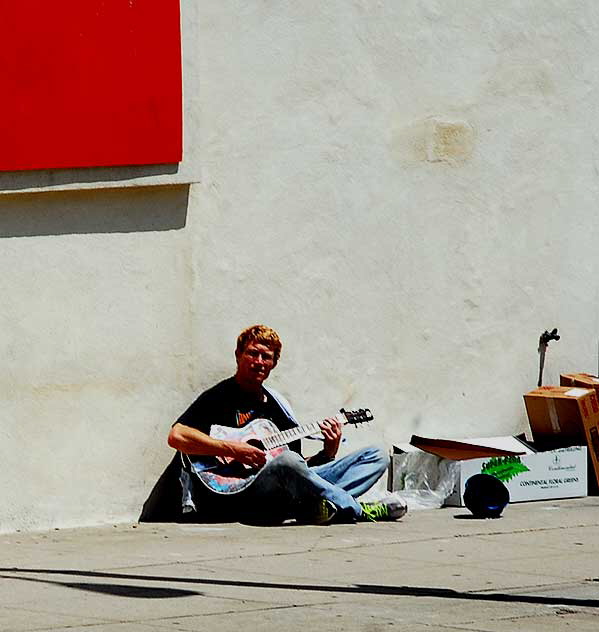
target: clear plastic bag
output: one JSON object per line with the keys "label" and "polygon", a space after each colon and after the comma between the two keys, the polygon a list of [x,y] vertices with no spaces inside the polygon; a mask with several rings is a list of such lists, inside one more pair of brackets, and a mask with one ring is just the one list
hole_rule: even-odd
{"label": "clear plastic bag", "polygon": [[440,508],[454,489],[458,478],[458,462],[446,459],[424,452],[410,452],[393,456],[393,479],[394,493],[404,500],[408,507],[409,511]]}

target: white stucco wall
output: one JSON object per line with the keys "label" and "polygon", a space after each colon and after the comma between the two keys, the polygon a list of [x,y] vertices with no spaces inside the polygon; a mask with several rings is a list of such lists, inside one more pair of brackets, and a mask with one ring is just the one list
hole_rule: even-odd
{"label": "white stucco wall", "polygon": [[4,469],[0,530],[87,524],[136,518],[143,500],[171,454],[164,443],[168,427],[198,390],[233,371],[233,341],[242,327],[260,321],[279,329],[284,341],[283,357],[271,381],[291,399],[301,417],[311,421],[344,406],[370,406],[377,417],[372,429],[348,432],[348,446],[372,440],[407,441],[412,433],[450,437],[510,434],[526,428],[522,394],[537,384],[537,339],[542,330],[558,326],[563,340],[549,345],[544,383],[557,382],[560,371],[597,371],[598,293],[592,278],[597,264],[597,117],[599,5],[591,1],[333,2],[203,2],[184,23],[186,76],[186,120],[197,132],[192,172],[202,171],[202,182],[188,186],[11,195],[0,197],[0,259],[4,271],[0,339],[4,349],[2,446]]}
{"label": "white stucco wall", "polygon": [[545,377],[554,383],[563,369],[595,371],[597,362],[597,292],[592,281],[597,237],[596,208],[597,41],[594,34],[599,8],[592,2],[392,2],[262,3],[248,10],[244,3],[213,4],[202,18],[202,50],[204,181],[198,195],[205,210],[193,231],[198,277],[207,271],[217,291],[198,294],[198,314],[202,323],[197,343],[202,376],[222,361],[222,348],[246,321],[265,320],[281,328],[288,344],[278,379],[302,413],[319,415],[339,403],[365,402],[373,407],[388,440],[409,438],[412,432],[460,436],[515,432],[525,425],[521,394],[537,383],[537,339],[543,329],[558,326],[564,338],[549,348]]}
{"label": "white stucco wall", "polygon": [[[184,400],[182,394],[190,378],[188,345],[192,334],[191,279],[188,233],[181,229],[169,229],[173,218],[181,218],[187,207],[187,187],[138,189],[134,190],[5,196],[2,200],[2,232],[20,236],[2,238],[0,257],[2,280],[1,338],[4,357],[1,372],[3,407],[1,435],[3,477],[0,529],[71,526],[137,517],[142,489],[154,480],[156,470],[163,466],[165,424]],[[30,234],[48,233],[38,236],[18,235],[28,221]]]}

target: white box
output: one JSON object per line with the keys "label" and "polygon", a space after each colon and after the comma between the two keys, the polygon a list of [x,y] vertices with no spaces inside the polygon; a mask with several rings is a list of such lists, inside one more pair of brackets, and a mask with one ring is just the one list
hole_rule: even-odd
{"label": "white box", "polygon": [[574,446],[545,452],[540,452],[513,457],[503,457],[481,458],[458,461],[459,473],[454,493],[447,498],[445,504],[452,506],[464,506],[463,497],[466,481],[475,474],[495,472],[498,478],[503,481],[510,493],[510,502],[516,502],[583,497],[587,495],[587,447]]}

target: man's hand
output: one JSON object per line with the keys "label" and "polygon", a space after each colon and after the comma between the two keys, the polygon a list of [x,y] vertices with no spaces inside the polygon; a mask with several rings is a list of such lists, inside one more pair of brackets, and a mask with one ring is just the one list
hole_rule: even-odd
{"label": "man's hand", "polygon": [[252,467],[258,468],[264,465],[266,461],[266,453],[262,450],[245,442],[237,441],[228,441],[227,446],[230,450],[229,456],[233,457],[235,460]]}
{"label": "man's hand", "polygon": [[264,465],[266,461],[266,453],[257,447],[241,441],[226,441],[214,438],[196,429],[177,422],[172,426],[169,436],[168,442],[170,446],[186,454],[225,457],[231,458],[249,466],[258,468]]}
{"label": "man's hand", "polygon": [[327,457],[333,459],[337,453],[342,435],[342,427],[338,420],[334,418],[328,418],[319,424],[324,438],[324,444],[323,451]]}

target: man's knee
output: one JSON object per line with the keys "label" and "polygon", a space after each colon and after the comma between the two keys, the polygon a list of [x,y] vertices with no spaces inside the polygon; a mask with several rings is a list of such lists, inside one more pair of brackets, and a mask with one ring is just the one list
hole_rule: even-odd
{"label": "man's knee", "polygon": [[301,455],[291,450],[285,450],[280,454],[273,458],[266,466],[270,471],[283,472],[299,472],[307,469],[307,464]]}
{"label": "man's knee", "polygon": [[275,493],[281,493],[285,496],[293,495],[299,488],[303,488],[307,479],[309,479],[311,475],[305,460],[298,454],[288,449],[267,462],[258,475],[254,487],[258,486],[261,491],[268,494]]}
{"label": "man's knee", "polygon": [[377,465],[382,474],[389,467],[390,459],[388,452],[383,448],[379,446],[370,446],[362,450],[361,459],[362,461],[372,463],[373,465]]}

